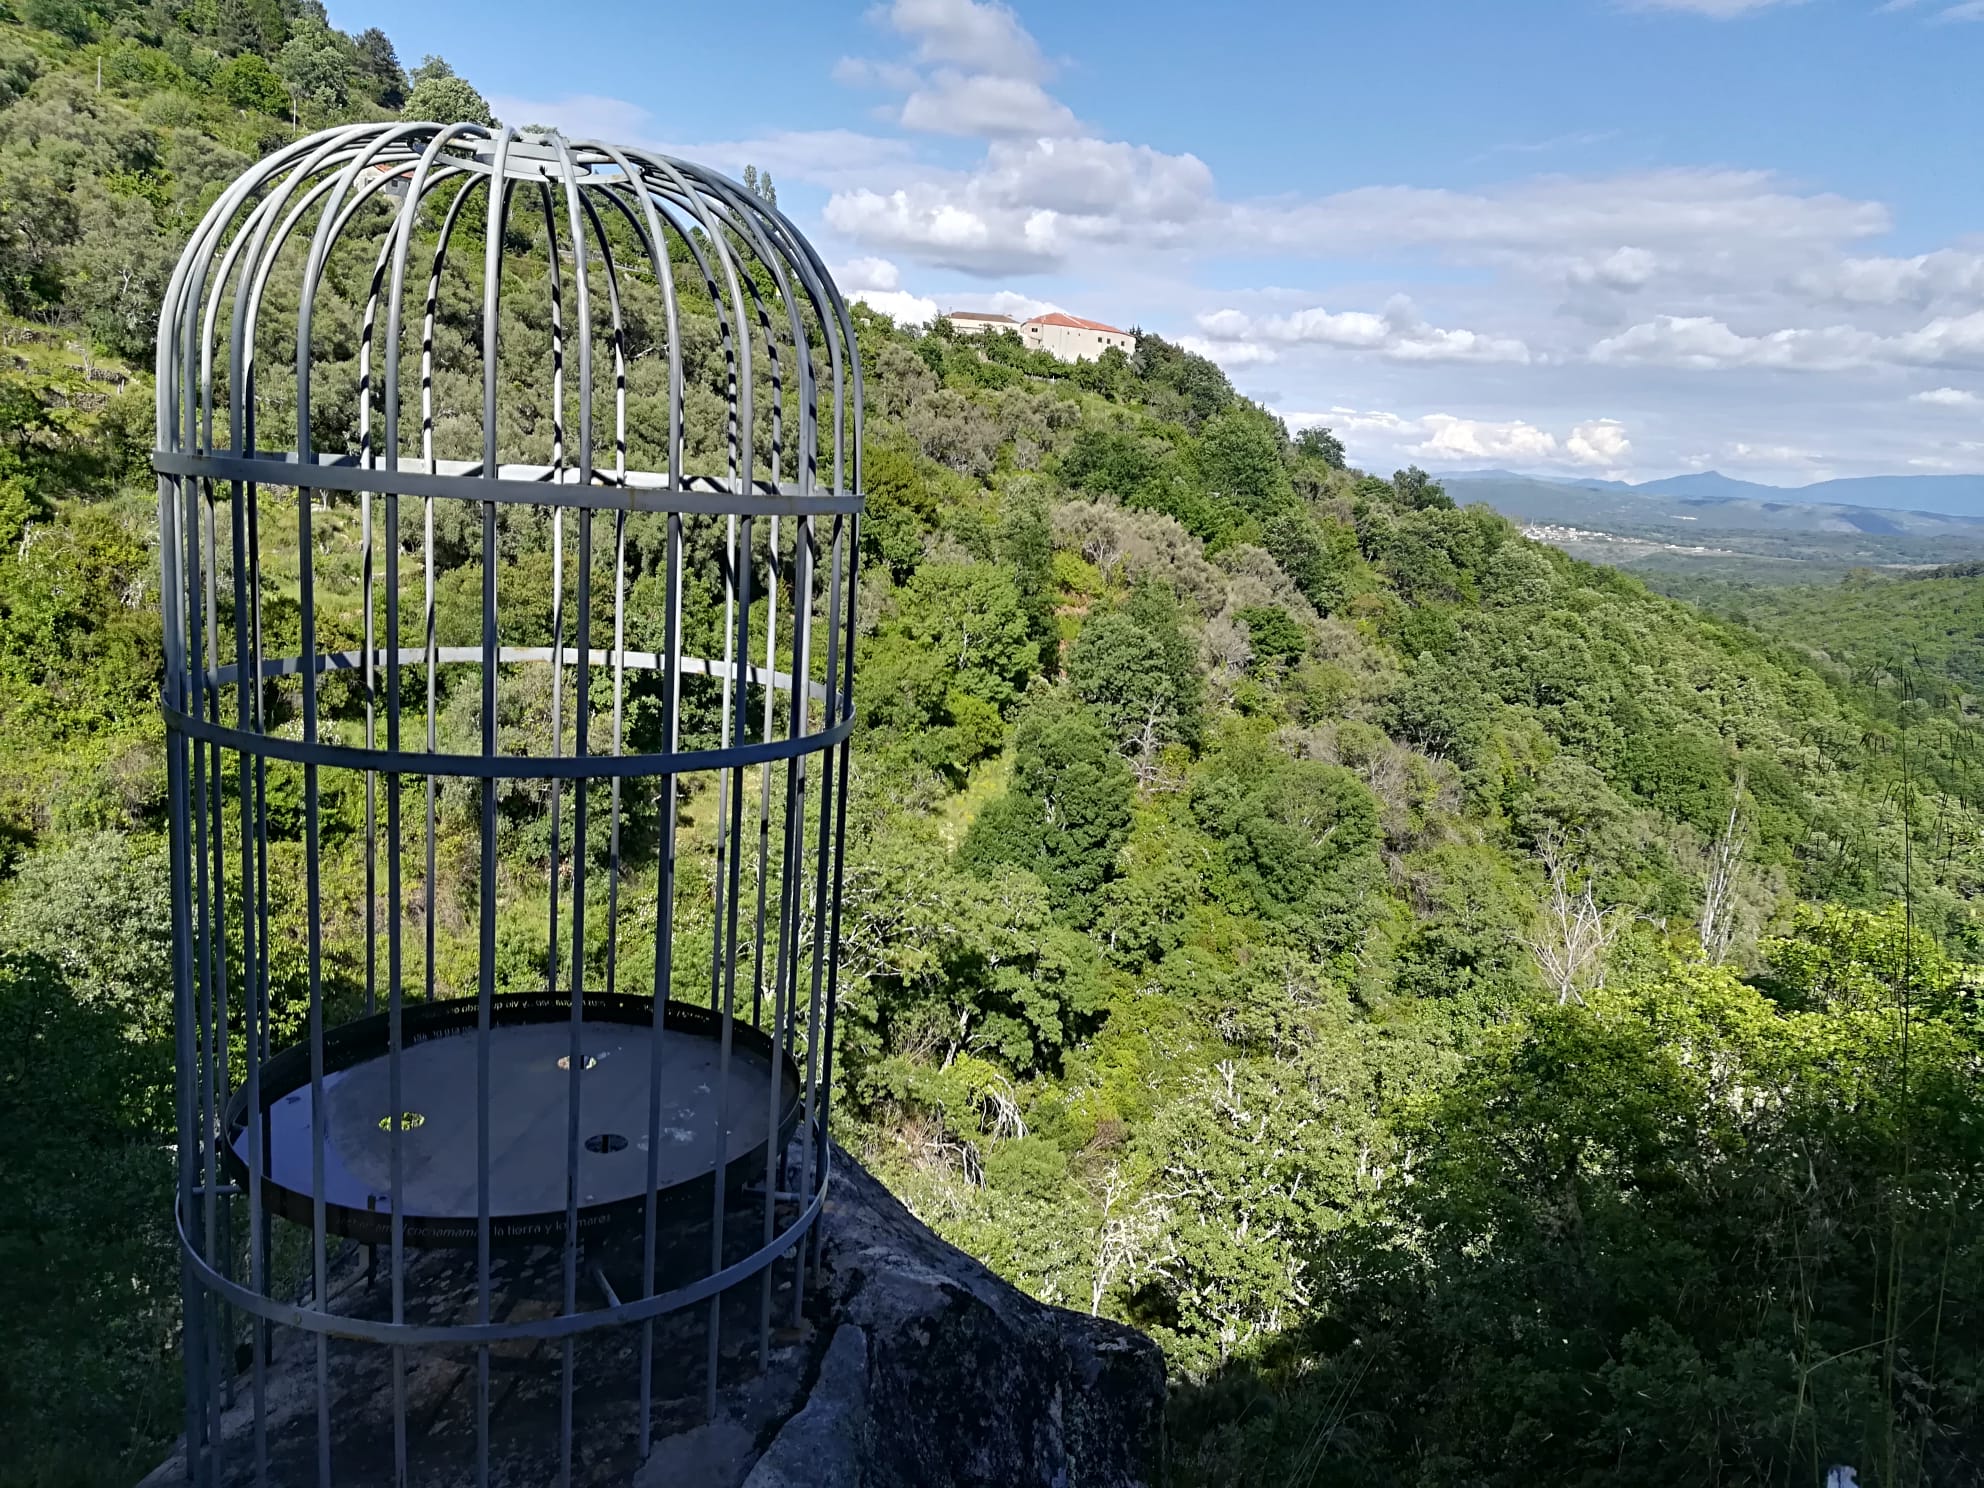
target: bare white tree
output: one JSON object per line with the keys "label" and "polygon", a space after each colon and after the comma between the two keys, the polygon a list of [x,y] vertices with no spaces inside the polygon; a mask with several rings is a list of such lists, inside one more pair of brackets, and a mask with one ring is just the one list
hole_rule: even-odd
{"label": "bare white tree", "polygon": [[1529,946],[1544,977],[1557,992],[1559,1006],[1572,1002],[1583,1003],[1586,991],[1603,986],[1605,956],[1627,916],[1623,907],[1598,908],[1593,881],[1559,839],[1551,838],[1542,843],[1541,856],[1549,875],[1549,890]]}
{"label": "bare white tree", "polygon": [[1124,558],[1128,536],[1122,510],[1113,500],[1068,502],[1054,509],[1052,520],[1057,544],[1073,547],[1098,570],[1106,584],[1115,566]]}
{"label": "bare white tree", "polygon": [[976,1092],[982,1119],[996,1138],[1021,1138],[1027,1135],[1028,1129],[1012,1086],[1003,1076],[993,1073],[982,1082]]}
{"label": "bare white tree", "polygon": [[1131,768],[1140,790],[1147,794],[1153,791],[1177,788],[1178,782],[1164,766],[1162,753],[1169,731],[1175,720],[1175,711],[1165,699],[1154,699],[1149,705],[1146,717],[1129,742]]}
{"label": "bare white tree", "polygon": [[1736,927],[1735,898],[1737,874],[1747,846],[1747,834],[1739,817],[1745,780],[1739,771],[1727,821],[1706,852],[1703,904],[1698,929],[1700,946],[1711,963],[1720,965],[1727,957]]}
{"label": "bare white tree", "polygon": [[1217,683],[1230,684],[1243,674],[1252,658],[1251,642],[1246,629],[1228,614],[1222,613],[1207,623],[1201,635],[1201,656]]}
{"label": "bare white tree", "polygon": [[1073,500],[1055,505],[1050,517],[1057,547],[1076,551],[1097,568],[1106,583],[1148,574],[1167,582],[1187,608],[1203,617],[1218,613],[1228,596],[1228,575],[1204,558],[1200,542],[1173,518],[1152,512],[1125,510],[1114,497],[1105,496],[1092,500]]}
{"label": "bare white tree", "polygon": [[1147,1196],[1133,1204],[1125,1204],[1130,1187],[1118,1168],[1112,1167],[1103,1183],[1103,1221],[1097,1237],[1091,1284],[1091,1316],[1096,1316],[1111,1287],[1119,1281],[1135,1286],[1149,1273],[1152,1248],[1169,1220],[1169,1212],[1158,1199]]}

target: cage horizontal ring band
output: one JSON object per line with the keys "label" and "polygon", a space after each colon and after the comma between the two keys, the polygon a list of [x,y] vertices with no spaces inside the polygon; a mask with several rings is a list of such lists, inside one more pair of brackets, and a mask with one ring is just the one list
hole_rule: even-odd
{"label": "cage horizontal ring band", "polygon": [[[684,655],[676,660],[682,674],[734,679],[739,673],[750,683],[790,693],[792,683],[791,674],[753,664],[732,665]],[[583,658],[577,647],[560,647],[559,660],[568,667],[585,663],[602,669],[617,664],[631,671],[664,670],[664,658],[652,652],[591,647]],[[362,671],[368,655],[365,651],[316,652],[314,672]],[[378,647],[370,653],[375,667],[383,669],[391,660],[415,669],[426,664],[430,655],[425,647],[403,647],[396,650]],[[551,646],[501,646],[494,657],[499,664],[548,663],[553,659]],[[486,659],[481,646],[446,646],[433,648],[433,660],[442,665],[479,665]],[[302,657],[263,658],[257,671],[264,680],[300,674],[307,668]],[[240,680],[239,664],[232,663],[207,670],[208,685],[232,687]],[[825,683],[807,683],[810,700],[824,704],[830,699]],[[841,697],[842,711],[847,711],[848,699]]]}
{"label": "cage horizontal ring band", "polygon": [[846,739],[858,720],[851,711],[830,728],[803,735],[723,748],[643,754],[578,754],[559,756],[470,755],[356,747],[293,739],[220,725],[168,706],[163,711],[170,731],[244,755],[328,768],[399,775],[508,779],[608,780],[652,778],[740,768],[823,753]]}
{"label": "cage horizontal ring band", "polygon": [[[595,1329],[644,1322],[704,1301],[763,1271],[770,1263],[803,1241],[817,1220],[831,1186],[831,1144],[821,1143],[819,1185],[805,1206],[773,1240],[716,1273],[669,1291],[592,1310],[502,1323],[474,1324],[394,1324],[330,1313],[298,1304],[280,1302],[225,1276],[204,1259],[186,1231],[184,1215],[175,1204],[175,1222],[182,1256],[205,1287],[247,1312],[272,1323],[322,1335],[384,1345],[478,1347],[513,1340],[563,1340]],[[817,1123],[807,1141],[818,1141]]]}
{"label": "cage horizontal ring band", "polygon": [[860,513],[865,505],[861,493],[807,491],[783,482],[774,490],[757,481],[749,492],[721,489],[730,483],[694,479],[650,485],[580,484],[548,479],[474,475],[466,485],[462,476],[404,468],[392,469],[339,462],[299,462],[291,458],[154,450],[151,462],[159,475],[279,487],[583,509],[683,515],[796,516]]}

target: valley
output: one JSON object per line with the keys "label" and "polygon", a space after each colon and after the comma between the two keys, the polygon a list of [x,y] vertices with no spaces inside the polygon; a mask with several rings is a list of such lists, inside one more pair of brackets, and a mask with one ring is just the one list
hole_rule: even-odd
{"label": "valley", "polygon": [[[1806,492],[1829,492],[1856,484],[1838,481],[1796,492],[1732,482],[1656,482],[1634,488],[1619,483],[1540,479],[1499,472],[1476,472],[1446,478],[1457,499],[1480,501],[1575,556],[1640,572],[1746,577],[1768,582],[1797,583],[1839,576],[1858,567],[1903,573],[1984,556],[1984,517],[1941,511],[1847,505],[1804,499]],[[1886,490],[1906,492],[1906,477]],[[1935,499],[1927,489],[1919,499]]]}

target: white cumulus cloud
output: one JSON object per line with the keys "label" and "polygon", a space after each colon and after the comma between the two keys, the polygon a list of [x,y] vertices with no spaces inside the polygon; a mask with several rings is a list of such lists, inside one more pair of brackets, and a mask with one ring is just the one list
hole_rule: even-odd
{"label": "white cumulus cloud", "polygon": [[1500,422],[1466,419],[1444,414],[1429,414],[1420,421],[1428,436],[1413,451],[1430,460],[1445,462],[1490,460],[1530,462],[1554,460],[1560,449],[1555,436],[1523,420]]}
{"label": "white cumulus cloud", "polygon": [[986,296],[977,296],[971,307],[1008,315],[1023,321],[1037,316],[1062,311],[1066,308],[1057,302],[1009,290],[1000,290]]}
{"label": "white cumulus cloud", "polygon": [[865,256],[852,259],[834,270],[835,281],[843,291],[888,291],[900,288],[900,271],[894,263],[884,258]]}
{"label": "white cumulus cloud", "polygon": [[856,289],[849,293],[848,298],[866,304],[872,309],[890,316],[902,325],[925,324],[935,319],[939,313],[936,302],[928,297],[918,296],[902,290]]}
{"label": "white cumulus cloud", "polygon": [[[1230,307],[1203,313],[1195,318],[1199,329],[1215,342],[1259,347],[1262,343],[1307,344],[1378,353],[1397,362],[1474,361],[1528,363],[1530,349],[1519,339],[1429,325],[1405,297],[1395,297],[1380,314],[1366,311],[1330,311],[1319,305],[1280,315],[1252,316]],[[1239,354],[1229,353],[1225,360],[1236,359]]]}
{"label": "white cumulus cloud", "polygon": [[918,62],[959,64],[1011,76],[1043,78],[1050,70],[1036,42],[1010,7],[995,0],[894,0],[870,13],[899,34],[915,42]]}
{"label": "white cumulus cloud", "polygon": [[1848,304],[1882,306],[1904,304],[1922,306],[1949,301],[1984,303],[1984,253],[1957,249],[1944,249],[1911,257],[1869,257],[1847,258],[1803,272],[1796,280],[1797,288],[1817,297]]}
{"label": "white cumulus cloud", "polygon": [[865,245],[906,253],[933,265],[989,275],[1044,271],[1062,266],[1074,251],[1136,242],[1145,246],[1176,240],[1212,198],[1211,174],[1199,159],[1098,139],[1040,139],[992,142],[981,168],[963,178],[925,180],[887,192],[864,188],[838,192],[826,204],[828,225]]}
{"label": "white cumulus cloud", "polygon": [[1674,251],[1699,257],[1799,245],[1828,245],[1887,232],[1892,222],[1885,206],[1828,193],[1802,193],[1789,189],[1768,171],[1678,167],[1601,176],[1541,175],[1475,191],[1399,186],[1365,186],[1306,201],[1278,198],[1234,205],[1232,219],[1242,250],[1303,251],[1317,255],[1408,245],[1440,246],[1465,259],[1514,255],[1561,256],[1566,252],[1610,254],[1625,243],[1648,255]]}
{"label": "white cumulus cloud", "polygon": [[1659,257],[1647,249],[1626,245],[1606,253],[1574,260],[1568,267],[1566,277],[1575,285],[1592,285],[1621,290],[1636,290],[1651,280],[1660,264]]}
{"label": "white cumulus cloud", "polygon": [[903,127],[927,132],[973,137],[1064,135],[1074,133],[1079,126],[1072,112],[1031,79],[967,74],[944,68],[908,93],[898,116]]}
{"label": "white cumulus cloud", "polygon": [[914,46],[906,60],[843,56],[832,70],[836,79],[849,86],[875,88],[903,95],[893,117],[904,129],[973,138],[1064,136],[1083,132],[1073,113],[1043,86],[1054,70],[1010,7],[987,0],[894,0],[869,12],[872,18]]}
{"label": "white cumulus cloud", "polygon": [[1177,343],[1184,349],[1229,368],[1271,363],[1279,359],[1273,348],[1242,340],[1222,341],[1187,335],[1179,338]]}
{"label": "white cumulus cloud", "polygon": [[1956,409],[1968,409],[1984,407],[1984,398],[1975,392],[1948,386],[1921,391],[1911,395],[1910,401],[1936,407]]}
{"label": "white cumulus cloud", "polygon": [[1740,367],[1757,367],[1813,371],[1838,370],[1867,365],[1878,353],[1879,337],[1844,326],[1809,329],[1782,329],[1758,335],[1741,334],[1714,317],[1662,315],[1599,341],[1591,350],[1592,360],[1604,364],[1669,366],[1704,370]]}
{"label": "white cumulus cloud", "polygon": [[1623,466],[1630,458],[1632,447],[1623,424],[1614,419],[1599,419],[1575,425],[1564,445],[1566,454],[1579,464],[1612,468]]}
{"label": "white cumulus cloud", "polygon": [[1664,366],[1705,370],[1745,367],[1835,373],[1886,364],[1919,365],[1984,365],[1984,310],[1965,315],[1937,317],[1914,330],[1885,336],[1847,325],[1782,329],[1747,335],[1712,317],[1662,315],[1599,341],[1591,349],[1591,360],[1604,364]]}
{"label": "white cumulus cloud", "polygon": [[1394,412],[1337,407],[1325,411],[1277,410],[1291,430],[1326,425],[1345,443],[1352,459],[1379,470],[1401,461],[1419,461],[1438,468],[1503,464],[1527,467],[1602,468],[1619,473],[1631,460],[1632,446],[1624,424],[1608,417],[1581,422],[1563,436],[1526,419],[1474,419],[1438,411],[1409,418]]}
{"label": "white cumulus cloud", "polygon": [[1816,452],[1788,444],[1754,443],[1738,441],[1729,446],[1716,457],[1716,463],[1748,466],[1805,467],[1811,470],[1813,478],[1819,478],[1826,470],[1821,464],[1823,457]]}
{"label": "white cumulus cloud", "polygon": [[1976,311],[1965,315],[1938,317],[1916,330],[1889,339],[1884,345],[1892,360],[1933,365],[1954,363],[1968,365],[1984,361],[1984,311]]}
{"label": "white cumulus cloud", "polygon": [[[1008,0],[865,0],[870,32],[831,71],[845,87],[869,90],[875,124],[862,130],[760,131],[748,138],[679,141],[642,107],[606,96],[495,100],[502,117],[660,148],[738,174],[748,162],[778,179],[788,208],[834,257],[847,292],[910,321],[952,308],[1039,314],[1042,274],[1071,311],[1149,326],[1216,360],[1258,396],[1323,414],[1378,467],[1502,463],[1575,472],[1674,470],[1692,450],[1759,471],[1809,472],[1786,453],[1828,447],[1841,424],[1886,406],[1854,443],[1853,470],[1904,469],[1908,459],[1954,453],[1946,439],[1970,404],[1908,393],[1984,389],[1984,236],[1907,244],[1932,251],[1894,255],[1884,241],[1901,227],[1884,202],[1747,163],[1627,168],[1635,149],[1610,151],[1615,167],[1540,173],[1513,148],[1464,185],[1363,183],[1262,195],[1225,190],[1185,134],[1156,149],[1079,116],[1059,94],[1067,62],[1046,52]],[[1728,21],[1772,9],[1772,0],[1589,0],[1631,33],[1649,24],[1616,12],[1659,9]],[[1918,0],[1921,20],[1984,9],[1984,0]],[[1236,270],[1245,259],[1274,263],[1275,284],[1248,289]],[[1419,414],[1370,412],[1408,396]],[[1628,430],[1603,409],[1642,409]],[[1585,134],[1548,142],[1597,145],[1605,136]]]}

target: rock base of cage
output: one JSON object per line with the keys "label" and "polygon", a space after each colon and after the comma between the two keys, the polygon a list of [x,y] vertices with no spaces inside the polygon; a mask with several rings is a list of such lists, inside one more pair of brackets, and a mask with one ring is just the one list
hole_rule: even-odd
{"label": "rock base of cage", "polygon": [[[744,1282],[723,1298],[717,1417],[707,1416],[707,1304],[656,1320],[651,1451],[641,1460],[636,1426],[641,1329],[619,1327],[574,1340],[574,1485],[711,1485],[716,1488],[897,1488],[1056,1483],[1072,1488],[1145,1488],[1159,1482],[1165,1371],[1156,1345],[1132,1330],[1032,1301],[932,1234],[843,1153],[836,1152],[821,1271],[807,1274],[804,1317],[792,1327],[792,1263],[773,1268],[773,1345],[769,1367],[759,1369],[760,1281]],[[490,1488],[538,1488],[557,1480],[561,1346],[519,1343],[492,1347]],[[474,1405],[478,1363],[473,1349],[407,1351],[411,1483],[441,1488],[475,1484]],[[393,1483],[391,1354],[377,1347],[330,1341],[333,1483]],[[275,1488],[309,1488],[317,1483],[316,1339],[280,1328],[267,1370],[269,1483]],[[472,1256],[437,1249],[409,1261],[408,1298],[420,1297],[419,1321],[471,1320],[476,1280]],[[497,1319],[556,1313],[563,1271],[556,1249],[498,1254],[495,1281]],[[218,1482],[243,1488],[256,1482],[249,1375],[241,1373],[221,1422]],[[340,1250],[329,1290],[333,1309],[373,1315],[390,1303],[383,1277],[369,1279],[363,1246]],[[173,1488],[187,1477],[183,1445],[140,1488]],[[741,1207],[730,1228],[742,1238],[762,1222],[762,1204]],[[611,1284],[626,1259],[602,1244],[591,1254]],[[670,1237],[680,1247],[708,1246],[707,1230]]]}

